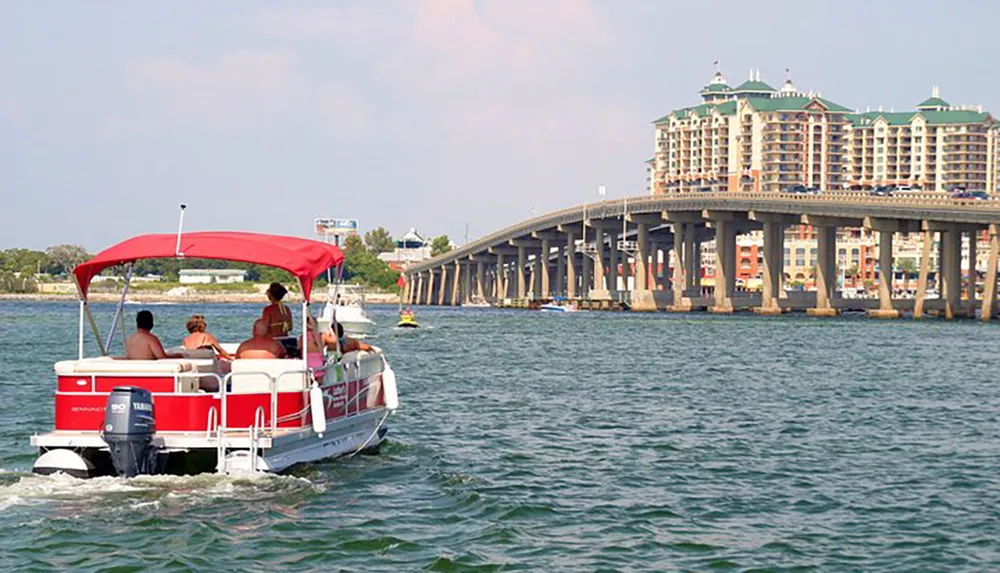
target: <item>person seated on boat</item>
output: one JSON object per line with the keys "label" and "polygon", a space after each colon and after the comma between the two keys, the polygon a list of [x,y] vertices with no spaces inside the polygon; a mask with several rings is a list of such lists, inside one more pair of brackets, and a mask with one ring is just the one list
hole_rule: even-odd
{"label": "person seated on boat", "polygon": [[287,293],[287,289],[278,282],[273,282],[269,287],[266,293],[270,304],[263,309],[262,319],[265,320],[268,326],[268,337],[277,338],[288,336],[291,331],[293,326],[291,310],[281,301]]}
{"label": "person seated on boat", "polygon": [[150,332],[154,326],[154,321],[152,312],[148,310],[140,310],[136,316],[136,322],[137,332],[128,338],[125,345],[126,354],[125,358],[129,360],[154,360],[168,358],[183,358],[183,354],[166,353],[159,338]]}
{"label": "person seated on boat", "polygon": [[190,350],[206,348],[214,350],[221,359],[228,360],[232,358],[230,354],[223,349],[215,337],[211,334],[206,332],[207,327],[207,323],[203,315],[195,314],[190,317],[186,324],[186,328],[190,334],[182,340],[182,346]]}
{"label": "person seated on boat", "polygon": [[339,342],[340,351],[345,354],[354,351],[371,351],[375,350],[372,346],[358,340],[345,335],[343,327],[340,323],[336,323],[335,326],[337,339],[332,340],[334,346],[326,346],[329,348],[335,348],[335,346]]}
{"label": "person seated on boat", "polygon": [[[318,369],[325,365],[325,349],[331,349],[336,347],[336,340],[329,330],[319,332],[317,320],[313,316],[309,316],[307,320],[308,330],[307,343],[308,343],[307,366],[313,369]],[[317,380],[321,380],[326,372],[319,372],[315,374]]]}
{"label": "person seated on boat", "polygon": [[240,359],[277,359],[286,357],[286,352],[283,345],[269,336],[269,325],[266,319],[261,318],[254,322],[252,334],[251,338],[241,343],[236,351],[235,358]]}

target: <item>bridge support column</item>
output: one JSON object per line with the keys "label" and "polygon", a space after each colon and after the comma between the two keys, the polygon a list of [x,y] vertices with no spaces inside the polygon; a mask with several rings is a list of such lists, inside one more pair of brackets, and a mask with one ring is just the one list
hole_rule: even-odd
{"label": "bridge support column", "polygon": [[1000,238],[998,238],[998,231],[996,223],[989,226],[989,232],[990,250],[983,290],[982,307],[980,313],[980,319],[983,321],[990,321],[993,317],[995,306],[997,287],[998,258],[1000,258]]}
{"label": "bridge support column", "polygon": [[524,299],[526,296],[526,281],[525,272],[527,263],[526,256],[526,251],[524,246],[517,246],[517,260],[516,273],[517,289],[516,293],[518,299]]}
{"label": "bridge support column", "polygon": [[459,300],[459,305],[470,299],[472,292],[472,273],[471,264],[467,263],[465,266],[465,271],[463,272],[462,289],[461,296]]}
{"label": "bridge support column", "polygon": [[698,231],[697,225],[689,223],[685,225],[684,234],[684,254],[683,258],[685,266],[685,296],[690,297],[700,297],[700,242],[697,237]]}
{"label": "bridge support column", "polygon": [[435,286],[435,274],[433,269],[428,271],[428,284],[425,295],[425,304],[429,305],[433,304],[434,300]]}
{"label": "bridge support column", "polygon": [[589,294],[593,287],[593,261],[587,247],[588,243],[588,234],[585,228],[582,237],[582,243],[584,250],[581,257],[581,287],[578,292],[578,296],[582,298],[589,298]]}
{"label": "bridge support column", "polygon": [[486,268],[485,261],[481,260],[477,260],[476,281],[476,296],[481,299],[485,299],[485,280]]}
{"label": "bridge support column", "polygon": [[783,243],[784,235],[782,222],[774,221],[764,221],[763,226],[763,259],[764,263],[763,278],[762,303],[760,307],[754,309],[756,314],[774,315],[781,314],[782,310],[779,303],[782,283],[781,278],[781,265],[784,247]]}
{"label": "bridge support column", "polygon": [[439,286],[437,301],[436,305],[443,306],[446,300],[447,286],[447,269],[446,265],[442,265],[440,269],[441,271],[440,288]]}
{"label": "bridge support column", "polygon": [[593,285],[589,293],[589,298],[594,299],[599,298],[601,290],[605,296],[608,290],[606,272],[604,256],[605,255],[604,240],[604,231],[600,228],[594,229],[595,235],[595,250],[593,280]]}
{"label": "bridge support column", "polygon": [[978,275],[976,271],[977,255],[976,257],[977,239],[977,229],[973,228],[969,232],[968,281],[966,285],[967,315],[971,318],[975,318],[976,314],[976,296],[977,290],[976,288]]}
{"label": "bridge support column", "polygon": [[812,309],[807,309],[807,314],[814,316],[837,316],[837,311],[832,305],[836,287],[836,235],[837,227],[833,225],[816,226],[818,249],[817,276],[816,307]]}
{"label": "bridge support column", "polygon": [[508,297],[507,279],[504,256],[503,254],[497,254],[496,271],[496,291],[494,296],[498,299],[501,300]]}
{"label": "bridge support column", "polygon": [[716,231],[716,249],[717,255],[714,294],[714,305],[710,310],[714,313],[733,313],[733,307],[732,297],[735,287],[735,270],[736,248],[734,224],[732,220],[713,220]]}
{"label": "bridge support column", "polygon": [[945,304],[944,315],[945,319],[951,320],[960,312],[961,296],[961,232],[954,227],[942,233],[942,240],[941,247],[943,274],[943,295]]}
{"label": "bridge support column", "polygon": [[613,231],[609,235],[610,240],[609,255],[609,262],[607,275],[608,277],[608,288],[609,294],[618,290],[618,275],[620,258],[619,254],[617,234]]}
{"label": "bridge support column", "polygon": [[565,255],[566,273],[566,298],[571,299],[576,297],[577,276],[576,265],[575,235],[571,232],[566,232],[566,251]]}
{"label": "bridge support column", "polygon": [[889,230],[879,230],[879,282],[878,286],[879,300],[879,309],[868,311],[867,315],[876,318],[898,318],[901,314],[893,308],[892,300],[893,282],[893,268],[894,264],[892,252],[893,238],[893,232]]}
{"label": "bridge support column", "polygon": [[691,300],[684,295],[688,288],[687,279],[687,269],[688,263],[687,259],[688,251],[686,247],[686,238],[685,227],[691,227],[691,224],[676,222],[673,225],[674,242],[672,248],[673,259],[672,278],[673,305],[669,310],[679,312],[686,312],[691,310]]}
{"label": "bridge support column", "polygon": [[930,256],[933,238],[933,231],[926,227],[926,222],[923,222],[924,228],[921,232],[922,236],[922,248],[920,264],[918,276],[918,282],[913,314],[913,319],[921,319],[924,315],[924,308],[929,277],[930,267]]}
{"label": "bridge support column", "polygon": [[454,265],[454,271],[452,279],[451,298],[450,304],[453,306],[457,306],[460,301],[459,295],[460,291],[461,266],[458,260],[455,260]]}
{"label": "bridge support column", "polygon": [[538,301],[541,297],[541,272],[542,268],[541,255],[541,251],[536,251],[533,262],[531,266],[531,298]]}
{"label": "bridge support column", "polygon": [[702,240],[696,232],[692,242],[691,269],[692,272],[688,276],[689,287],[696,297],[701,297],[702,285],[702,265],[701,252]]}
{"label": "bridge support column", "polygon": [[633,288],[630,297],[630,307],[632,311],[641,312],[651,312],[656,311],[656,305],[649,283],[649,225],[644,222],[637,222],[637,246],[636,250]]}
{"label": "bridge support column", "polygon": [[537,298],[544,299],[550,298],[550,275],[549,262],[551,250],[551,241],[548,239],[542,239],[541,243],[540,264],[540,283]]}
{"label": "bridge support column", "polygon": [[566,270],[565,249],[565,245],[557,245],[555,249],[556,265],[556,274],[555,285],[552,290],[554,295],[561,296],[565,296],[566,288]]}
{"label": "bridge support column", "polygon": [[648,260],[649,256],[648,249],[648,226],[643,223],[637,223],[637,246],[635,258],[634,280],[633,285],[635,290],[648,290]]}
{"label": "bridge support column", "polygon": [[425,273],[419,273],[417,276],[417,283],[416,292],[415,296],[414,303],[418,305],[423,304],[422,296],[425,279],[424,280]]}

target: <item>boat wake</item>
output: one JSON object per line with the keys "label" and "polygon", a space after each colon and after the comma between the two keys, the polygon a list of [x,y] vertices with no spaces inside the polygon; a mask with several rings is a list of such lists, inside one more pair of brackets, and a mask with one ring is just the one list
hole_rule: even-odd
{"label": "boat wake", "polygon": [[217,474],[201,474],[193,476],[160,475],[131,478],[104,477],[80,479],[61,473],[47,476],[9,473],[0,477],[0,513],[19,506],[33,506],[58,504],[100,507],[103,503],[120,507],[124,505],[133,509],[158,508],[161,504],[192,505],[211,503],[233,499],[243,502],[262,501],[311,496],[322,492],[325,488],[304,478],[285,475],[259,474],[232,476]]}

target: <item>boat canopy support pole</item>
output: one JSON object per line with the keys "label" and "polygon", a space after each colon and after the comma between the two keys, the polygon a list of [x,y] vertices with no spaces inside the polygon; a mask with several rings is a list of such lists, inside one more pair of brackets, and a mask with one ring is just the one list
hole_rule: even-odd
{"label": "boat canopy support pole", "polygon": [[122,320],[123,308],[129,289],[134,267],[133,262],[127,265],[126,275],[121,298],[117,307],[115,313],[106,341],[104,354],[107,355],[111,347],[116,330]]}
{"label": "boat canopy support pole", "polygon": [[107,356],[108,352],[101,338],[97,324],[92,312],[90,309],[88,304],[84,300],[84,307],[90,325],[95,338],[99,346],[102,355]]}
{"label": "boat canopy support pole", "polygon": [[81,299],[79,302],[79,320],[78,343],[78,359],[81,360],[84,358],[84,326],[85,302]]}
{"label": "boat canopy support pole", "polygon": [[86,297],[80,284],[74,273],[73,280],[76,286],[80,300],[79,338],[78,345],[79,360],[84,358],[84,316],[87,317],[93,333],[103,355],[107,355],[106,351],[95,320],[91,311],[87,303]]}

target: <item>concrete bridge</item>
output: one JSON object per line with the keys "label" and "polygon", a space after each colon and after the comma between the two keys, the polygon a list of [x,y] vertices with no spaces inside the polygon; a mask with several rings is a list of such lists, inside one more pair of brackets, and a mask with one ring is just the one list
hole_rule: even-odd
{"label": "concrete bridge", "polygon": [[[626,301],[633,311],[705,309],[722,313],[751,309],[760,314],[777,314],[787,310],[802,310],[825,317],[844,309],[867,309],[870,315],[885,318],[897,317],[905,310],[920,318],[930,309],[948,318],[977,313],[985,319],[992,317],[995,308],[1000,200],[975,201],[928,195],[881,197],[846,192],[815,195],[772,193],[690,193],[629,198],[581,205],[543,215],[508,227],[439,256],[408,267],[404,299],[410,304],[456,305],[475,295],[490,299],[545,300],[555,298]],[[879,300],[845,299],[837,292],[837,228],[864,227],[879,233]],[[815,293],[785,291],[784,256],[785,228],[806,224],[815,230],[817,254]],[[894,233],[921,233],[922,247],[915,299],[892,299],[893,239]],[[736,236],[752,230],[763,230],[763,290],[758,294],[736,292]],[[987,229],[990,243],[987,278],[979,301],[974,280],[967,285],[963,304],[961,254],[963,233],[969,237],[974,268],[976,236]],[[713,292],[706,296],[700,284],[701,243],[716,239],[716,267]],[[940,280],[939,296],[928,299],[928,276],[933,272]],[[931,251],[937,245],[939,268],[930,269]],[[618,290],[620,272],[623,284],[632,286],[626,291]],[[654,272],[662,259],[662,273]]]}

